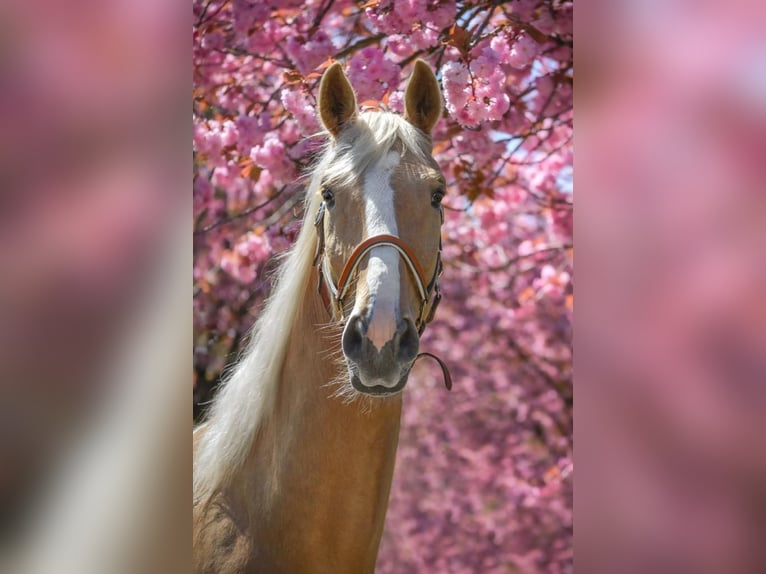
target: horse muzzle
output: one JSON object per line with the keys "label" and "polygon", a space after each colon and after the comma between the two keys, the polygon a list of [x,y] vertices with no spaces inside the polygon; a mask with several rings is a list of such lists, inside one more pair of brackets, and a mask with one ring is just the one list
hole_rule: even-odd
{"label": "horse muzzle", "polygon": [[383,396],[395,394],[403,390],[413,363],[418,355],[419,345],[419,333],[413,319],[406,318],[398,321],[393,337],[379,347],[373,341],[368,335],[368,320],[360,315],[352,315],[345,326],[342,341],[342,347],[350,372],[352,386],[359,392],[375,396]]}

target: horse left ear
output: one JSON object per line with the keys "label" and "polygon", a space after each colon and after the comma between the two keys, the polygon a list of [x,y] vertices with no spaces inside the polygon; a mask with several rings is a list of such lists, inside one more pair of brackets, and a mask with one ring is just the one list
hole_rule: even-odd
{"label": "horse left ear", "polygon": [[419,58],[415,63],[414,69],[410,77],[405,93],[405,118],[428,135],[442,115],[442,99],[439,84],[430,66]]}

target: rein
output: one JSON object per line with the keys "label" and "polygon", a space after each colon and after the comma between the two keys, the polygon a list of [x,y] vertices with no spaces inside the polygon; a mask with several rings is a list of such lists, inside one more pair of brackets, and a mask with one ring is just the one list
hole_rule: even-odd
{"label": "rein", "polygon": [[[344,319],[344,299],[348,292],[351,281],[355,276],[361,261],[376,246],[389,246],[395,249],[399,255],[405,262],[414,280],[420,299],[420,308],[416,322],[418,334],[422,335],[428,323],[432,321],[442,297],[438,282],[443,270],[441,256],[442,244],[440,239],[436,265],[433,276],[428,280],[423,269],[414,252],[401,238],[388,234],[382,234],[371,237],[358,244],[345,264],[337,284],[334,282],[328,261],[324,254],[325,248],[324,217],[327,205],[322,201],[314,222],[318,238],[313,264],[318,273],[318,291],[330,315]],[[446,364],[438,357],[430,353],[424,352],[417,355],[415,362],[422,357],[433,358],[441,367],[446,388],[451,391],[452,379]],[[443,224],[444,218],[443,207],[439,207]]]}

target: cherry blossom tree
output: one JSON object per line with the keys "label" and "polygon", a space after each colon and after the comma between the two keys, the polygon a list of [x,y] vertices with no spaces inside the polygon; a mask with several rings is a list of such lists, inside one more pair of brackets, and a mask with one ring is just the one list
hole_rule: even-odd
{"label": "cherry blossom tree", "polygon": [[445,115],[434,131],[434,154],[448,181],[445,201],[443,303],[421,342],[423,348],[441,355],[450,364],[456,388],[447,394],[436,371],[419,364],[407,388],[400,449],[378,569],[381,573],[466,572],[572,572],[572,336],[573,286],[572,169],[572,2],[528,0],[497,1],[373,0],[364,3],[339,0],[260,2],[245,0],[194,0],[193,54],[194,188],[194,357],[196,414],[236,355],[271,286],[270,274],[300,228],[305,172],[322,143],[314,106],[321,72],[334,60],[343,62],[362,106],[374,103],[401,112],[404,86],[415,58],[423,58],[435,68],[445,96]]}

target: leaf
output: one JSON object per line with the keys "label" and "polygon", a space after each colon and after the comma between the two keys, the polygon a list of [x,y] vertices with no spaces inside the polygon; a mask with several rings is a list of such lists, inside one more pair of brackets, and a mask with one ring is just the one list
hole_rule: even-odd
{"label": "leaf", "polygon": [[315,69],[319,71],[324,70],[334,63],[335,63],[336,60],[334,58],[330,57],[317,67],[318,68]]}
{"label": "leaf", "polygon": [[274,18],[287,18],[293,15],[294,10],[289,8],[277,8],[272,12],[271,17]]}
{"label": "leaf", "polygon": [[294,70],[292,70],[283,72],[283,79],[284,83],[289,85],[302,82],[304,78],[300,73]]}
{"label": "leaf", "polygon": [[438,142],[433,146],[433,155],[436,155],[446,150],[451,143],[450,141],[445,139]]}
{"label": "leaf", "polygon": [[263,170],[260,166],[257,166],[252,164],[246,166],[242,169],[240,173],[243,178],[249,178],[252,182],[257,182]]}
{"label": "leaf", "polygon": [[446,44],[457,48],[461,53],[463,57],[467,57],[470,47],[470,35],[466,29],[455,23],[450,29],[448,33]]}
{"label": "leaf", "polygon": [[530,286],[528,286],[518,294],[517,299],[520,304],[522,304],[535,298],[535,290]]}
{"label": "leaf", "polygon": [[560,470],[557,465],[552,465],[544,474],[544,480],[547,482],[551,482],[555,480],[558,480],[561,474]]}
{"label": "leaf", "polygon": [[481,187],[475,184],[475,182],[471,182],[470,186],[467,186],[465,195],[466,195],[470,202],[474,201],[481,195],[483,191]]}
{"label": "leaf", "polygon": [[360,109],[361,108],[368,108],[379,109],[380,107],[380,102],[376,100],[365,100],[359,104]]}
{"label": "leaf", "polygon": [[445,135],[445,139],[450,139],[457,135],[461,134],[463,132],[463,128],[459,125],[454,125],[448,129]]}

